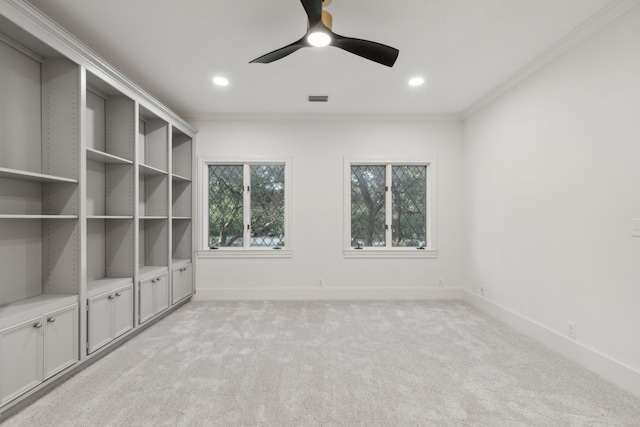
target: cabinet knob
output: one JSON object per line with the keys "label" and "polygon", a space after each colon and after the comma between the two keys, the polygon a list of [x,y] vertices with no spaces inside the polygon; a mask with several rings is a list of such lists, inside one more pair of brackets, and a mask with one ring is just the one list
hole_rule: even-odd
{"label": "cabinet knob", "polygon": [[115,297],[115,295],[111,294],[113,295],[109,295],[108,299],[111,300],[113,300]]}
{"label": "cabinet knob", "polygon": [[40,329],[42,327],[42,323],[40,322],[38,322],[34,324],[33,327],[37,329]]}
{"label": "cabinet knob", "polygon": [[117,296],[115,297],[120,297],[122,294],[119,292],[118,291],[115,295]]}
{"label": "cabinet knob", "polygon": [[48,317],[47,320],[47,322],[52,323],[53,323],[57,320],[56,319],[55,317]]}

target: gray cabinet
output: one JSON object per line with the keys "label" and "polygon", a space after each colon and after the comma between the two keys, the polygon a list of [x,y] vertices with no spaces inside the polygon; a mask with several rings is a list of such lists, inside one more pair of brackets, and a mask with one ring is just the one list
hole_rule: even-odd
{"label": "gray cabinet", "polygon": [[42,317],[36,317],[27,320],[22,323],[6,329],[0,332],[0,403],[4,404],[24,392],[39,384],[42,379],[42,364],[38,362],[42,361]]}
{"label": "gray cabinet", "polygon": [[187,265],[174,266],[172,270],[172,304],[176,304],[185,298],[191,296],[193,292],[193,273],[192,264],[185,264]]}
{"label": "gray cabinet", "polygon": [[168,275],[165,271],[164,273],[150,277],[139,282],[139,323],[141,324],[152,318],[169,307],[169,288]]}
{"label": "gray cabinet", "polygon": [[78,359],[78,305],[74,304],[44,314],[29,317],[13,325],[0,330],[0,404],[4,404],[12,400],[61,371],[76,363]]}
{"label": "gray cabinet", "polygon": [[129,285],[105,292],[95,296],[88,298],[88,323],[87,352],[90,354],[112,341],[133,328],[133,283]]}
{"label": "gray cabinet", "polygon": [[44,328],[43,336],[44,342],[44,380],[49,378],[77,362],[78,358],[78,306],[74,305],[66,308],[45,314],[42,321]]}

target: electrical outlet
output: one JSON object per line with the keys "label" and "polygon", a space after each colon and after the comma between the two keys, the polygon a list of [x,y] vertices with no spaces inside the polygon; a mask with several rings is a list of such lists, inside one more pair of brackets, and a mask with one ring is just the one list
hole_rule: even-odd
{"label": "electrical outlet", "polygon": [[571,339],[576,339],[576,326],[575,322],[569,321],[567,321],[567,333],[568,337],[573,338]]}
{"label": "electrical outlet", "polygon": [[444,279],[442,278],[438,278],[437,281],[437,286],[440,287],[444,287]]}
{"label": "electrical outlet", "polygon": [[318,278],[317,282],[317,286],[319,287],[323,287],[324,285],[324,279],[322,278]]}
{"label": "electrical outlet", "polygon": [[632,237],[640,237],[640,218],[633,218],[632,221],[632,234],[631,232]]}

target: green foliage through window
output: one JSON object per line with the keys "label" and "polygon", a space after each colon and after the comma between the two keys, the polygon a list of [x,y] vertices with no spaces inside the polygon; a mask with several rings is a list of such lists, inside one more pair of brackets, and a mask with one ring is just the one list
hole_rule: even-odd
{"label": "green foliage through window", "polygon": [[[285,164],[251,165],[209,165],[209,229],[208,244],[210,248],[233,247],[283,247],[285,243]],[[247,218],[245,218],[245,211],[249,211]],[[245,177],[248,173],[248,177],[245,183]]]}
{"label": "green foliage through window", "polygon": [[[413,247],[424,248],[427,243],[427,165],[361,165],[351,164],[351,247]],[[390,199],[386,199],[390,190]]]}
{"label": "green foliage through window", "polygon": [[397,247],[417,247],[426,245],[426,166],[392,166],[392,246]]}
{"label": "green foliage through window", "polygon": [[209,247],[227,247],[242,246],[244,225],[243,220],[243,165],[211,165],[209,171]]}
{"label": "green foliage through window", "polygon": [[284,180],[285,170],[284,165],[251,165],[251,205],[251,246],[264,246],[269,247],[284,246],[284,234],[285,226],[284,221],[285,197]]}
{"label": "green foliage through window", "polygon": [[359,165],[351,167],[351,247],[385,246],[385,173],[386,167],[382,165]]}

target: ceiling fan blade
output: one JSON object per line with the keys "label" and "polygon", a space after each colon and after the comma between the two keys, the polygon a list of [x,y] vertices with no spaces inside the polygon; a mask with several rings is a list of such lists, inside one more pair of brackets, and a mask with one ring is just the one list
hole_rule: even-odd
{"label": "ceiling fan blade", "polygon": [[375,42],[355,38],[345,37],[333,33],[331,45],[370,60],[389,67],[392,67],[395,63],[399,54],[399,50],[389,46]]}
{"label": "ceiling fan blade", "polygon": [[307,41],[306,42],[306,36],[301,39],[289,45],[266,54],[249,62],[252,63],[270,63],[283,58],[293,53],[301,48],[308,47],[309,45]]}
{"label": "ceiling fan blade", "polygon": [[310,27],[313,27],[317,24],[322,21],[322,0],[300,0],[306,12],[309,21]]}

